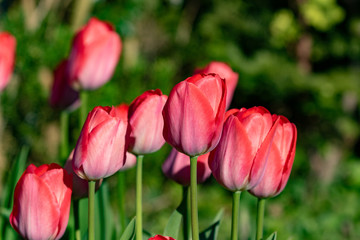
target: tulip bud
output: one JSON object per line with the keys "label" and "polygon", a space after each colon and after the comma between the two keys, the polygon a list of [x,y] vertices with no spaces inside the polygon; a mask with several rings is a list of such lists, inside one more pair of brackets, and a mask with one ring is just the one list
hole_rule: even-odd
{"label": "tulip bud", "polygon": [[[68,173],[72,174],[72,184],[73,188],[72,189],[72,199],[76,200],[89,197],[88,196],[88,181],[85,180],[76,175],[73,169],[72,164],[74,152],[74,150],[73,150],[70,155],[64,167],[64,168]],[[96,191],[98,190],[101,185],[102,181],[102,179],[96,181],[96,185],[95,187]]]}
{"label": "tulip bud", "polygon": [[[276,129],[273,141],[269,154],[268,161],[264,174],[259,184],[250,190],[251,194],[259,198],[264,198],[273,197],[281,193],[285,187],[289,177],[292,167],[295,155],[296,144],[297,138],[297,131],[296,126],[283,116],[280,116],[279,124]],[[279,118],[277,115],[273,115],[273,119]]]}
{"label": "tulip bud", "polygon": [[226,94],[226,87],[225,80],[220,78],[217,74],[197,74],[179,83],[172,89],[163,111],[164,123],[164,129],[163,134],[166,141],[180,152],[190,156],[197,156],[205,154],[215,148],[221,136],[225,110]]}
{"label": "tulip bud", "polygon": [[268,110],[262,107],[254,107],[249,109],[243,108],[237,111],[229,110],[232,114],[228,115],[224,125],[223,133],[218,145],[210,154],[209,161],[209,165],[213,175],[220,184],[231,191],[241,191],[250,189],[257,185],[263,175],[266,165],[269,153],[278,122],[277,118],[274,122]]}
{"label": "tulip bud", "polygon": [[112,76],[119,58],[121,50],[121,40],[118,34],[116,33],[111,25],[95,18],[91,18],[86,26],[83,27],[76,35],[73,41],[67,70],[68,70],[70,84],[74,87],[89,90],[97,89],[106,83]]}
{"label": "tulip bud", "polygon": [[225,79],[227,90],[226,105],[226,109],[228,109],[232,100],[234,92],[236,88],[238,81],[238,73],[232,71],[231,67],[225,63],[213,61],[208,64],[205,68],[196,70],[195,69],[195,73],[205,73],[203,74],[215,73],[219,75],[220,77]]}
{"label": "tulip bud", "polygon": [[81,132],[74,153],[73,168],[75,173],[81,178],[93,181],[110,176],[117,172],[125,163],[126,142],[127,120],[118,115],[114,107],[105,107],[97,106],[88,115]]}
{"label": "tulip bud", "polygon": [[51,93],[50,100],[50,105],[55,108],[74,110],[79,106],[79,92],[71,88],[68,82],[67,76],[66,73],[67,64],[67,60],[63,60],[57,67],[55,71],[54,72],[54,80]]}
{"label": "tulip bud", "polygon": [[0,32],[0,92],[6,87],[10,79],[14,66],[15,57],[16,45],[16,39],[10,34],[6,32],[2,32],[1,34]]}
{"label": "tulip bud", "polygon": [[148,239],[149,240],[176,240],[174,238],[166,236],[157,235],[155,236]]}
{"label": "tulip bud", "polygon": [[[162,166],[162,170],[165,175],[169,178],[178,183],[184,186],[190,186],[190,164],[189,157],[186,155],[177,151],[177,150],[173,148],[170,154]],[[210,153],[207,153],[198,157],[197,162],[197,183],[202,183],[206,181],[209,177],[211,173],[211,171],[208,165],[208,158]]]}
{"label": "tulip bud", "polygon": [[156,90],[150,90],[145,92],[134,100],[130,105],[128,114],[129,128],[129,152],[136,154],[145,154],[154,152],[160,149],[164,145],[165,141],[162,135],[163,128],[164,122],[162,115],[162,111],[165,104],[167,100],[167,96],[162,94],[162,92],[158,89]]}
{"label": "tulip bud", "polygon": [[31,163],[25,171],[19,180],[15,188],[13,209],[10,216],[10,224],[24,239],[35,240],[60,239],[64,233],[68,223],[71,202],[72,176],[57,164],[43,165],[37,167]]}

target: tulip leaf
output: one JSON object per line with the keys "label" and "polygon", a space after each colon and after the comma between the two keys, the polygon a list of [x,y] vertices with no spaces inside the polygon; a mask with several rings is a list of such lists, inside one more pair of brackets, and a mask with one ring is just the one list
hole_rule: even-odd
{"label": "tulip leaf", "polygon": [[114,225],[112,220],[113,218],[111,209],[111,205],[109,199],[109,189],[108,185],[106,181],[104,181],[96,194],[96,211],[99,217],[96,219],[99,219],[98,224],[99,229],[97,230],[99,235],[99,239],[107,240],[111,240],[112,236],[114,233]]}
{"label": "tulip leaf", "polygon": [[222,219],[224,211],[222,208],[217,214],[214,219],[211,225],[204,230],[200,233],[200,240],[216,240],[219,231],[220,223]]}
{"label": "tulip leaf", "polygon": [[134,217],[127,226],[124,231],[120,239],[121,240],[132,240],[134,238],[135,232],[135,217]]}
{"label": "tulip leaf", "polygon": [[276,240],[277,238],[277,232],[273,232],[266,240]]}
{"label": "tulip leaf", "polygon": [[171,215],[166,226],[164,230],[164,236],[169,236],[177,240],[180,227],[182,220],[182,215],[179,211],[175,210]]}

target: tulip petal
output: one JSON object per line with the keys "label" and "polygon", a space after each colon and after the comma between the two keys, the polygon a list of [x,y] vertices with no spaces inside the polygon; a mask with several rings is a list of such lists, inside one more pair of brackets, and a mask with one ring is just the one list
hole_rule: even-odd
{"label": "tulip petal", "polygon": [[60,214],[60,210],[55,196],[51,191],[46,183],[39,177],[34,174],[25,174],[19,181],[15,189],[14,202],[13,210],[10,216],[10,223],[24,238],[37,240],[46,239],[54,239],[56,236]]}

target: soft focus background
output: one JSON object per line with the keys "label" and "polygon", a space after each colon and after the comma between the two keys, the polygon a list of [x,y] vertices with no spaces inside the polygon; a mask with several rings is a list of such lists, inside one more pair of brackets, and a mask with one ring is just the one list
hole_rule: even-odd
{"label": "soft focus background", "polygon": [[[129,103],[146,90],[159,88],[167,95],[174,84],[192,75],[195,68],[204,66],[214,60],[227,62],[239,75],[239,81],[231,107],[237,108],[263,105],[273,113],[284,115],[298,127],[298,140],[294,166],[287,186],[281,195],[266,202],[265,236],[277,230],[279,239],[328,239],[360,239],[360,48],[360,0],[298,0],[294,1],[246,0],[100,0],[96,1],[46,0],[0,0],[0,31],[8,31],[17,38],[17,50],[14,74],[9,85],[1,95],[1,144],[0,161],[1,189],[6,185],[7,174],[23,146],[29,146],[28,163],[38,164],[58,162],[60,133],[59,124],[60,113],[49,106],[48,102],[52,81],[52,71],[61,60],[68,56],[74,31],[92,16],[111,22],[123,40],[123,51],[113,79],[103,87],[90,93],[90,108],[99,105],[117,105],[123,102]],[[153,233],[162,233],[170,214],[181,201],[181,187],[165,178],[161,171],[161,165],[171,148],[166,144],[161,151],[144,157],[144,228]],[[209,225],[219,210],[224,207],[224,218],[221,224],[219,239],[228,239],[230,235],[231,207],[231,194],[220,186],[213,178],[198,188],[200,231]],[[241,200],[241,239],[253,239],[255,221],[256,199],[245,192]],[[127,185],[126,206],[127,217],[131,219],[135,214],[135,168],[126,172]],[[108,178],[111,206],[117,220],[116,176]],[[71,146],[74,147],[78,136],[78,111],[71,113]]]}

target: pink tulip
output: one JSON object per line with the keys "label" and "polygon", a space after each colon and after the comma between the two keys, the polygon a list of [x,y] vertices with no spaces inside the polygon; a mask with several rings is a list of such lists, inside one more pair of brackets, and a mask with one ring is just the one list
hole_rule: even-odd
{"label": "pink tulip", "polygon": [[10,216],[10,221],[11,225],[24,239],[37,240],[60,239],[64,233],[68,223],[71,202],[72,176],[57,164],[43,165],[37,167],[31,163],[25,171],[19,180],[15,188],[13,209]]}
{"label": "pink tulip", "polygon": [[67,76],[66,73],[67,64],[67,60],[63,60],[57,67],[55,71],[54,72],[54,80],[51,93],[50,100],[50,105],[55,108],[76,110],[75,109],[79,106],[79,92],[71,88],[68,82]]}
{"label": "pink tulip", "polygon": [[226,188],[232,191],[241,191],[250,189],[257,185],[263,175],[266,165],[270,149],[279,120],[273,121],[272,117],[268,110],[262,107],[253,107],[249,109],[243,108],[235,112],[231,110],[232,114],[228,116],[224,124],[223,134],[217,147],[211,153],[209,159],[209,165],[213,175],[218,182]]}
{"label": "pink tulip", "polygon": [[176,240],[174,238],[166,236],[157,235],[155,236],[148,239],[149,240]]}
{"label": "pink tulip", "polygon": [[97,106],[88,115],[81,132],[74,153],[73,168],[75,173],[81,178],[93,181],[110,176],[117,172],[125,163],[126,142],[127,120],[121,117],[117,112],[114,107],[105,107]]}
{"label": "pink tulip", "polygon": [[2,32],[1,34],[0,32],[0,92],[6,87],[10,79],[11,75],[13,71],[15,59],[16,43],[16,39],[10,34],[6,32]]}
{"label": "pink tulip", "polygon": [[[169,178],[178,183],[184,186],[190,186],[190,164],[189,157],[186,155],[177,151],[177,150],[173,148],[170,154],[162,166],[162,170],[165,175]],[[208,165],[208,158],[210,153],[207,153],[198,157],[197,162],[197,182],[202,183],[206,181],[209,177],[211,175],[211,171]]]}
{"label": "pink tulip", "polygon": [[[72,192],[72,199],[76,200],[89,197],[88,196],[88,181],[85,180],[76,175],[73,169],[72,164],[74,152],[74,150],[73,150],[70,155],[64,167],[64,168],[68,173],[72,174],[72,187],[73,185]],[[102,179],[96,181],[96,191],[98,190],[101,185],[102,181]]]}
{"label": "pink tulip", "polygon": [[122,45],[121,44],[121,40],[118,34],[116,33],[111,25],[95,18],[91,18],[86,26],[83,27],[76,35],[73,41],[71,52],[69,58],[68,70],[70,85],[76,88],[79,88],[87,90],[97,89],[106,83],[112,76],[120,55]]}
{"label": "pink tulip", "polygon": [[225,63],[213,61],[208,64],[205,68],[196,70],[195,73],[206,73],[204,74],[214,73],[218,74],[221,78],[224,78],[226,82],[227,92],[226,104],[226,108],[229,108],[231,102],[233,97],[234,92],[236,88],[238,81],[238,73],[232,71],[231,67]]}
{"label": "pink tulip", "polygon": [[197,74],[177,84],[172,90],[163,111],[164,123],[164,129],[163,134],[166,141],[180,152],[190,156],[196,156],[205,154],[215,148],[221,136],[225,110],[226,94],[226,87],[225,80],[220,78],[218,74]]}
{"label": "pink tulip", "polygon": [[158,89],[156,90],[150,90],[145,92],[134,100],[130,105],[128,114],[129,128],[129,152],[140,155],[154,152],[160,149],[164,145],[165,141],[162,135],[163,128],[164,122],[162,115],[162,111],[165,104],[167,100],[167,96],[162,94],[162,92]]}
{"label": "pink tulip", "polygon": [[[296,126],[283,116],[280,116],[279,124],[276,129],[274,137],[272,146],[270,150],[267,166],[265,170],[264,175],[258,185],[251,189],[250,193],[259,198],[264,198],[273,197],[281,193],[285,186],[288,180],[292,167],[295,155],[296,144],[297,138],[297,131]],[[279,116],[273,115],[273,119],[275,119]]]}

